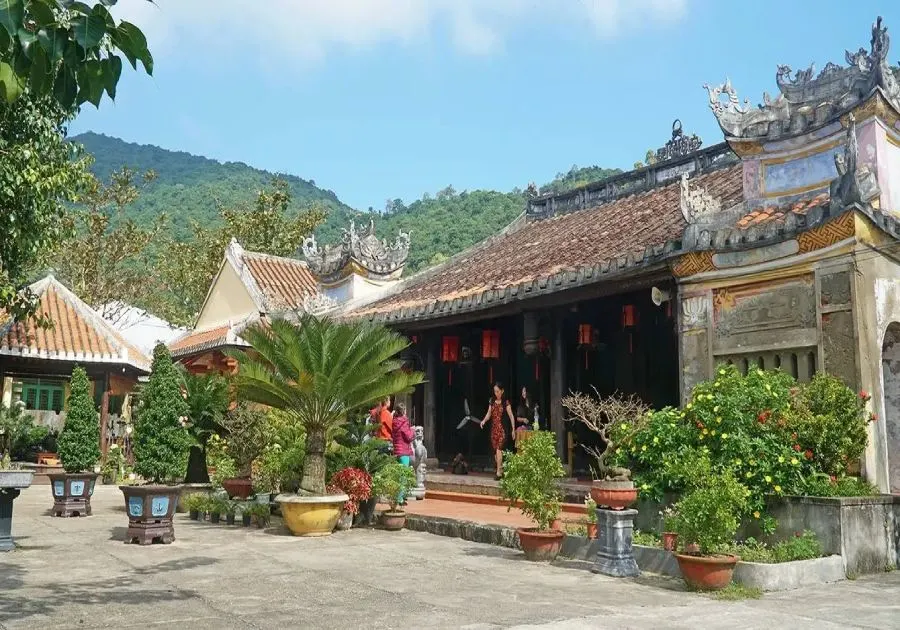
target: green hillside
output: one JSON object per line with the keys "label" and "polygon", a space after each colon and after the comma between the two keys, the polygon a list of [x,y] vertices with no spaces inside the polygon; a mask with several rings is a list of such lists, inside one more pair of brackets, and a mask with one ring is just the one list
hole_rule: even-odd
{"label": "green hillside", "polygon": [[[128,208],[127,215],[146,224],[163,211],[169,216],[176,238],[190,239],[188,228],[192,219],[205,224],[219,222],[217,203],[232,206],[255,199],[256,193],[270,181],[274,174],[240,163],[224,163],[182,152],[170,151],[154,146],[132,144],[115,138],[89,132],[71,138],[95,157],[93,172],[105,182],[110,173],[125,165],[139,172],[153,169],[158,177],[142,190],[140,198]],[[450,187],[407,204],[397,199],[375,215],[377,234],[390,239],[401,229],[412,234],[412,245],[407,270],[414,272],[460,251],[497,232],[523,211],[525,203],[521,190],[503,192],[484,190],[458,192]],[[342,203],[334,192],[316,187],[315,182],[291,175],[280,175],[289,183],[297,208],[320,203],[327,209],[327,220],[317,229],[317,236],[325,243],[335,242],[352,217],[363,222],[372,215],[367,211],[356,211]],[[620,172],[592,166],[584,168],[573,167],[541,188],[542,192],[565,190]]]}

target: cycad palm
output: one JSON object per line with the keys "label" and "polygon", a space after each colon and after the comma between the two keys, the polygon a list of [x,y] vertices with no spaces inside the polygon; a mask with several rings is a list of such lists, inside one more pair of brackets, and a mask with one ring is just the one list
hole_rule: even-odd
{"label": "cycad palm", "polygon": [[321,494],[325,492],[325,448],[328,433],[345,422],[351,412],[393,394],[409,391],[424,380],[421,373],[404,371],[397,356],[409,343],[403,336],[384,328],[364,323],[341,323],[304,314],[297,323],[285,320],[273,320],[269,326],[254,326],[241,335],[253,348],[252,352],[236,352],[231,355],[239,361],[238,388],[243,398],[285,411],[296,422],[304,427],[306,434],[306,454],[300,489],[306,493]]}
{"label": "cycad palm", "polygon": [[206,465],[206,445],[211,435],[223,432],[222,421],[228,410],[230,399],[227,379],[217,374],[196,375],[184,371],[182,383],[188,408],[187,415],[189,422],[189,429],[195,441],[190,454],[186,481],[205,483],[209,481]]}

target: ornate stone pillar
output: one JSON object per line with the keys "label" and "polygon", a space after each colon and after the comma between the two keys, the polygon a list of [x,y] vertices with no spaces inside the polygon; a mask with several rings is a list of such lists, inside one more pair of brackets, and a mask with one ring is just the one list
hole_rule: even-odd
{"label": "ornate stone pillar", "polygon": [[694,292],[683,292],[680,296],[679,323],[679,355],[681,400],[683,404],[688,401],[694,387],[711,376],[712,365],[710,345],[711,337],[711,296],[709,291],[701,290]]}
{"label": "ornate stone pillar", "polygon": [[563,408],[561,400],[566,393],[566,350],[564,334],[564,319],[560,313],[553,317],[553,335],[550,364],[550,426],[556,436],[557,450],[557,455],[563,459],[566,447],[566,434]]}
{"label": "ornate stone pillar", "polygon": [[640,574],[633,552],[632,540],[633,536],[633,519],[638,514],[638,510],[630,509],[619,510],[597,509],[597,523],[598,527],[597,538],[599,546],[598,552],[592,572],[617,577],[632,577]]}
{"label": "ornate stone pillar", "polygon": [[436,455],[435,443],[436,425],[436,392],[437,370],[437,348],[436,339],[429,335],[424,339],[426,347],[425,368],[426,381],[424,385],[424,410],[422,421],[424,433],[424,444],[428,452]]}

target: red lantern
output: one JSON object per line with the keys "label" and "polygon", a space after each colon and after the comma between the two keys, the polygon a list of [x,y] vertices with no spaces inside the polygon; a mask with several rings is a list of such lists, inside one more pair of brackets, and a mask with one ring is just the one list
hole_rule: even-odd
{"label": "red lantern", "polygon": [[442,345],[441,360],[445,363],[457,363],[459,356],[459,336],[446,336],[442,338]]}
{"label": "red lantern", "polygon": [[540,354],[544,355],[548,355],[550,352],[550,344],[549,340],[545,337],[540,337],[538,341],[538,349]]}
{"label": "red lantern", "polygon": [[622,327],[627,328],[636,326],[637,322],[637,311],[635,305],[629,304],[623,306],[622,311]]}
{"label": "red lantern", "polygon": [[482,334],[482,359],[499,359],[500,355],[500,338],[499,331],[495,330],[484,330]]}
{"label": "red lantern", "polygon": [[578,344],[581,346],[590,346],[592,343],[593,330],[591,324],[580,324],[578,328]]}

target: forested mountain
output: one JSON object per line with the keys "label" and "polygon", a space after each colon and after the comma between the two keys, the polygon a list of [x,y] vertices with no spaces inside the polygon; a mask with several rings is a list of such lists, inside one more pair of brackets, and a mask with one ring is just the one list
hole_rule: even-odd
{"label": "forested mountain", "polygon": [[[175,152],[152,146],[128,143],[118,139],[89,132],[71,138],[95,157],[93,172],[104,182],[111,173],[125,166],[139,172],[153,169],[158,177],[143,188],[139,198],[126,210],[128,216],[146,225],[162,211],[169,216],[176,238],[189,240],[191,219],[208,224],[220,221],[217,202],[229,207],[254,200],[257,192],[267,186],[274,174],[236,162],[223,163],[183,152]],[[407,270],[414,272],[452,255],[499,231],[524,210],[525,200],[519,188],[509,192],[482,190],[457,192],[451,185],[432,196],[427,194],[423,198],[407,204],[398,199],[388,202],[383,210],[375,211],[377,235],[393,240],[399,229],[412,233],[412,245]],[[290,175],[280,175],[290,186],[294,206],[299,208],[320,204],[327,210],[326,220],[317,230],[317,235],[323,243],[335,242],[351,218],[366,222],[371,215],[370,211],[356,211],[342,203],[334,192],[318,188],[313,181]],[[560,192],[621,172],[596,166],[579,168],[573,166],[567,173],[561,173],[551,182],[541,187],[542,192]]]}

